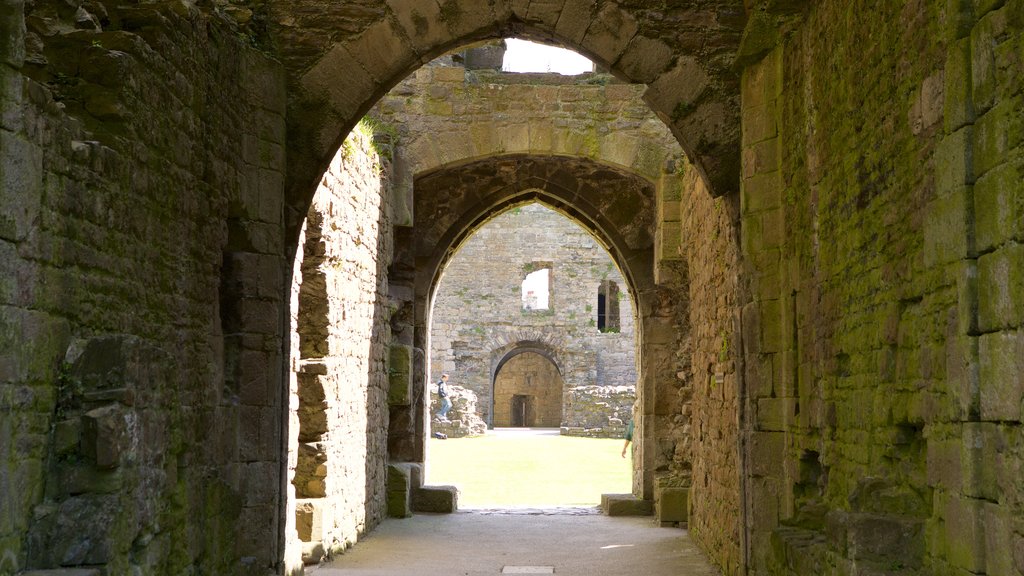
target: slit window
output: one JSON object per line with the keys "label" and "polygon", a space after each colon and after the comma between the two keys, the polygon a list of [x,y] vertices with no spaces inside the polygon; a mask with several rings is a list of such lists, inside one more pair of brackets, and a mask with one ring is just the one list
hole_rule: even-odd
{"label": "slit window", "polygon": [[600,332],[605,333],[616,333],[620,331],[619,288],[615,282],[608,280],[603,280],[599,286],[597,298],[597,326]]}

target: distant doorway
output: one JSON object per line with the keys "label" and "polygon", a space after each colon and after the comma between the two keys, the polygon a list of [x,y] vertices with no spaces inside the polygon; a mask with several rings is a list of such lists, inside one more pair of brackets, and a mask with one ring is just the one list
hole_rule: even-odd
{"label": "distant doorway", "polygon": [[533,398],[530,396],[519,394],[512,395],[511,406],[511,427],[533,427],[534,423]]}
{"label": "distant doorway", "polygon": [[494,391],[494,427],[543,427],[556,428],[562,425],[562,395],[564,382],[556,365],[543,355],[532,352],[524,352],[513,357],[503,365],[495,376]]}

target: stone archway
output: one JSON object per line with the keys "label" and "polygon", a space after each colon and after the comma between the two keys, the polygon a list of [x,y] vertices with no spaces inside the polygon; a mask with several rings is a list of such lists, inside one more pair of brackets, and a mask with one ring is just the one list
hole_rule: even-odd
{"label": "stone archway", "polygon": [[561,426],[563,404],[562,400],[564,383],[559,368],[547,355],[526,349],[516,349],[506,354],[499,364],[492,381],[493,390],[492,425],[496,427],[534,427],[555,428]]}
{"label": "stone archway", "polygon": [[[290,78],[287,222],[295,237],[313,186],[344,136],[381,96],[418,67],[449,50],[474,41],[515,36],[556,43],[579,51],[624,79],[649,86],[643,98],[673,132],[714,195],[737,191],[739,180],[739,81],[733,62],[746,21],[746,9],[740,1],[723,2],[698,8],[682,7],[652,11],[608,1],[544,6],[501,1],[482,6],[473,0],[451,0],[443,4],[392,2],[373,10],[359,10],[341,14],[325,14],[322,6],[308,13],[300,3],[277,1],[270,4],[271,31],[280,49]],[[665,22],[700,22],[681,29]],[[693,42],[678,42],[680,32]]]}
{"label": "stone archway", "polygon": [[[458,245],[491,216],[518,204],[539,200],[580,223],[605,245],[631,289],[637,310],[638,392],[641,402],[638,425],[634,491],[640,497],[653,498],[655,469],[669,469],[669,458],[688,444],[687,438],[656,422],[672,415],[655,413],[656,396],[678,394],[658,387],[682,385],[672,368],[676,362],[673,358],[689,334],[685,317],[685,302],[669,297],[669,291],[685,289],[686,273],[662,274],[661,284],[655,283],[654,190],[647,180],[584,159],[505,156],[434,172],[416,179],[417,219],[409,234],[399,236],[396,251],[401,256],[392,268],[415,279],[415,326],[412,345],[426,349],[430,319],[428,314],[439,272]],[[406,434],[418,439],[404,456],[414,462],[423,457],[424,429],[422,419],[409,418],[411,429],[392,429],[391,434]],[[669,452],[663,447],[680,445]],[[469,196],[459,190],[475,190]]]}

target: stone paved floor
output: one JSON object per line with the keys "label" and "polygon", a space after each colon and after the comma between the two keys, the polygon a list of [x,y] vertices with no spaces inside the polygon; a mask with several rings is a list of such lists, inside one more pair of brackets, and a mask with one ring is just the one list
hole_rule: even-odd
{"label": "stone paved floor", "polygon": [[692,542],[684,529],[655,527],[650,517],[609,517],[599,514],[594,508],[524,509],[509,510],[470,510],[448,515],[419,514],[407,519],[386,521],[346,554],[327,564],[306,571],[317,576],[476,576],[501,574],[504,566],[553,566],[555,574],[583,576],[715,576],[719,574]]}

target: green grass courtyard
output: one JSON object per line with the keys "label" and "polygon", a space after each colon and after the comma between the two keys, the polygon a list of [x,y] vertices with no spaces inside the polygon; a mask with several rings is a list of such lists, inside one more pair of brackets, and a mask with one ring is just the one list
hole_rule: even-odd
{"label": "green grass courtyard", "polygon": [[455,485],[460,489],[459,504],[460,508],[539,506],[575,506],[598,505],[602,493],[629,493],[631,489],[631,470],[629,452],[626,459],[621,457],[623,439],[604,439],[561,436],[554,430],[499,429],[489,430],[486,436],[468,438],[430,439],[426,481],[432,485]]}

